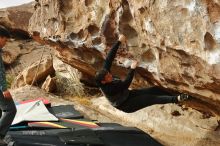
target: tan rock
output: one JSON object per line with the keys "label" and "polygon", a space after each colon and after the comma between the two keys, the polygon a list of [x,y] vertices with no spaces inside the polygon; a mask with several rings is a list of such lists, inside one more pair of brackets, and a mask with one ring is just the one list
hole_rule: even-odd
{"label": "tan rock", "polygon": [[22,31],[27,31],[28,29],[29,20],[33,13],[34,9],[33,5],[35,4],[33,3],[28,3],[30,4],[25,4],[20,6],[12,7],[8,8],[0,9],[0,24],[2,24],[10,28],[12,28],[13,31],[11,32],[18,30]]}
{"label": "tan rock", "polygon": [[[29,29],[30,32],[39,31],[41,37],[49,39],[53,41],[43,41],[54,46],[57,51],[57,55],[62,61],[71,65],[90,77],[93,78],[96,71],[101,68],[106,51],[117,39],[118,33],[123,33],[127,38],[127,46],[119,50],[118,56],[126,60],[137,59],[140,63],[139,68],[137,71],[136,81],[143,80],[149,81],[152,85],[156,85],[179,92],[186,92],[208,103],[217,108],[217,114],[220,115],[220,99],[220,94],[219,90],[220,82],[219,78],[216,74],[216,70],[212,70],[214,65],[220,64],[220,54],[219,47],[220,39],[219,35],[220,25],[219,21],[220,17],[219,6],[219,2],[212,0],[195,1],[183,0],[156,0],[158,1],[134,0],[103,0],[98,2],[94,0],[89,1],[81,0],[76,1],[40,0],[34,13],[30,20]],[[124,61],[119,64],[114,63],[112,72],[122,77],[126,75],[126,71],[124,67]],[[138,84],[142,87],[147,84]]]}
{"label": "tan rock", "polygon": [[41,88],[47,92],[54,93],[52,92],[56,91],[56,79],[55,78],[51,78],[51,76],[49,75],[44,82]]}
{"label": "tan rock", "polygon": [[27,85],[31,85],[33,81],[34,85],[36,83],[42,82],[41,81],[45,80],[48,75],[53,75],[55,72],[53,66],[53,62],[51,58],[46,58],[39,63],[39,61],[33,64],[27,68],[21,73],[18,75],[13,86],[15,88],[17,88],[29,84]]}
{"label": "tan rock", "polygon": [[7,43],[7,44],[3,49],[3,56],[2,56],[4,63],[9,65],[15,62],[17,58],[21,53],[20,44],[19,42],[11,41]]}

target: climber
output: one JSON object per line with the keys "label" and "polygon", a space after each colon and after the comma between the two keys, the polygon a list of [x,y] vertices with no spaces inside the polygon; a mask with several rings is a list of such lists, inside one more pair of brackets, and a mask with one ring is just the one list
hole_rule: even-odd
{"label": "climber", "polygon": [[96,73],[95,78],[97,84],[101,89],[103,93],[113,106],[122,111],[130,113],[130,112],[134,112],[142,108],[155,104],[177,103],[188,99],[190,97],[186,94],[173,95],[157,87],[153,87],[141,89],[134,89],[132,90],[128,89],[132,81],[138,62],[134,60],[130,66],[130,69],[128,73],[126,78],[123,80],[119,79],[121,78],[116,77],[111,74],[110,69],[112,65],[112,63],[116,55],[118,49],[120,45],[121,44],[125,43],[126,39],[124,35],[120,34],[117,43],[112,47],[107,56],[105,60],[104,65],[102,69]]}
{"label": "climber", "polygon": [[16,113],[16,108],[12,97],[8,89],[7,88],[7,84],[6,80],[5,69],[2,58],[2,49],[6,44],[9,37],[10,39],[10,34],[8,30],[5,27],[1,26],[0,27],[0,108],[2,112],[2,115],[0,121],[0,146],[8,145],[3,140],[5,136],[8,131],[11,124],[12,123]]}

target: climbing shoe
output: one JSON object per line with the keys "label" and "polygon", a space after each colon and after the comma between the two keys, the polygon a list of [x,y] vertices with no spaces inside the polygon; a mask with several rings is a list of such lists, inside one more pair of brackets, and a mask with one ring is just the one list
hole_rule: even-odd
{"label": "climbing shoe", "polygon": [[181,94],[177,97],[179,102],[185,101],[189,99],[189,95],[184,93],[182,94]]}

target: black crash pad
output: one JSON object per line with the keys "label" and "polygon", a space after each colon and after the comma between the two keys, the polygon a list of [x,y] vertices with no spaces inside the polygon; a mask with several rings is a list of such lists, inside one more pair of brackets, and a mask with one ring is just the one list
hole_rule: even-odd
{"label": "black crash pad", "polygon": [[82,116],[72,105],[58,105],[60,106],[55,106],[48,108],[48,111],[52,114],[58,118],[62,118],[75,119],[79,119],[83,118],[83,114]]}
{"label": "black crash pad", "polygon": [[60,139],[56,136],[44,136],[46,135],[41,136],[31,135],[32,136],[15,135],[10,135],[5,138],[5,139],[9,146],[66,146],[64,142],[60,141]]}
{"label": "black crash pad", "polygon": [[102,145],[107,146],[162,146],[162,145],[150,136],[142,131],[138,129],[127,128],[125,126],[124,129],[120,128],[120,129],[107,128],[107,130],[105,130],[101,127],[99,131],[99,128],[93,130],[91,129],[85,129],[77,130],[73,132],[68,132],[60,133],[59,136],[62,141],[68,144],[78,144],[84,142],[84,144],[102,146]]}

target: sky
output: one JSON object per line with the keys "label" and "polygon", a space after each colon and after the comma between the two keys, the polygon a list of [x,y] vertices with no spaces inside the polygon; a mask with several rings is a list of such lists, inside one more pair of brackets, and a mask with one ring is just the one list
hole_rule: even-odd
{"label": "sky", "polygon": [[20,5],[26,3],[28,3],[35,0],[0,0],[0,8],[4,8],[14,6]]}

